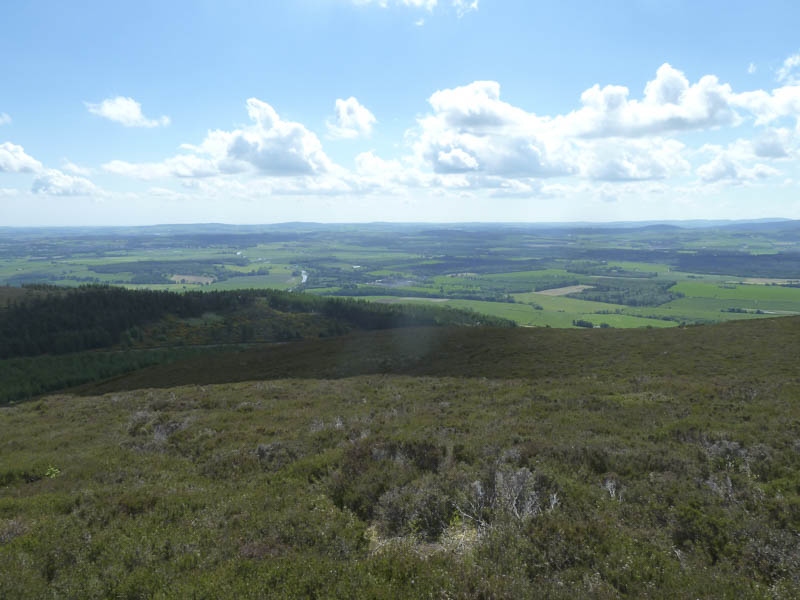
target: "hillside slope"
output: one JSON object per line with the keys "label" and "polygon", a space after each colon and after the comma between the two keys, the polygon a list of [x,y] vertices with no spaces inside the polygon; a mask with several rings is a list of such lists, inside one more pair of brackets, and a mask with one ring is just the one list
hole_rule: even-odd
{"label": "hillside slope", "polygon": [[[197,381],[168,389],[119,391],[100,396],[58,395],[0,410],[0,597],[195,598],[796,598],[800,593],[800,382],[796,365],[800,341],[797,318],[667,331],[591,331],[414,329],[279,346],[187,361],[105,382],[103,389]],[[255,380],[211,385],[199,382],[223,377]],[[352,375],[360,371],[393,370],[415,374]]]}
{"label": "hillside slope", "polygon": [[28,399],[44,393],[133,371],[147,365],[163,365],[187,356],[210,355],[244,345],[272,343],[335,336],[355,331],[422,326],[514,326],[512,322],[467,311],[435,306],[385,306],[347,299],[322,298],[310,295],[272,290],[244,290],[205,293],[193,292],[183,294],[142,290],[135,291],[105,286],[85,286],[75,289],[58,288],[51,286],[32,286],[21,289],[0,287],[0,404]]}
{"label": "hillside slope", "polygon": [[167,387],[194,383],[205,384],[280,378],[335,378],[369,374],[396,374],[430,376],[509,378],[664,376],[745,380],[797,375],[797,358],[800,354],[800,318],[788,317],[759,321],[742,321],[710,326],[652,330],[588,330],[460,328],[413,328],[362,333],[328,339],[265,347],[199,357],[147,369],[78,389],[79,393],[102,393],[151,387]]}

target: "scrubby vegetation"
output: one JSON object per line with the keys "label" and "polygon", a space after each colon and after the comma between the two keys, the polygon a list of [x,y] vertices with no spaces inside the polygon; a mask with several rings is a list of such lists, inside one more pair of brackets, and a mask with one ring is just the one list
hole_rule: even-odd
{"label": "scrubby vegetation", "polygon": [[796,373],[798,319],[789,319],[655,331],[494,329],[490,330],[418,329],[380,332],[218,356],[223,370],[237,370],[252,381],[204,385],[201,359],[175,364],[162,381],[181,372],[198,379],[182,387],[109,392],[104,396],[58,395],[0,410],[3,445],[0,479],[0,597],[147,597],[534,598],[697,597],[792,598],[800,594],[800,385]]}
{"label": "scrubby vegetation", "polygon": [[48,392],[106,379],[150,366],[169,364],[174,361],[191,357],[204,352],[213,353],[219,350],[211,349],[184,348],[180,348],[131,351],[96,352],[92,351],[53,356],[49,355],[0,359],[0,406],[17,401],[31,398]]}
{"label": "scrubby vegetation", "polygon": [[712,383],[666,378],[505,381],[377,376],[337,381],[276,381],[134,392],[85,399],[60,396],[2,411],[5,451],[0,509],[0,596],[9,597],[79,596],[84,597],[485,597],[794,597],[800,591],[797,532],[800,527],[800,468],[796,433],[798,385],[791,381]]}

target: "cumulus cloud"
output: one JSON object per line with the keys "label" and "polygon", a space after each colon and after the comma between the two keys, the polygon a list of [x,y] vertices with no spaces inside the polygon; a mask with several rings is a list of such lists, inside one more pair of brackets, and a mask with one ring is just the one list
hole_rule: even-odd
{"label": "cumulus cloud", "polygon": [[443,174],[473,172],[487,175],[532,176],[545,177],[572,174],[576,169],[568,159],[568,149],[558,138],[549,135],[541,119],[501,100],[499,83],[488,81],[480,81],[461,87],[437,91],[428,99],[434,113],[419,119],[414,148],[419,159],[430,166],[434,172]]}
{"label": "cumulus cloud", "polygon": [[692,85],[682,72],[665,63],[658,69],[655,79],[647,83],[641,100],[630,100],[628,87],[609,85],[602,88],[596,84],[581,95],[582,108],[567,115],[560,119],[564,128],[575,135],[590,137],[624,136],[629,137],[653,135],[711,128],[736,124],[740,118],[731,105],[732,91],[730,85],[720,83],[716,76],[706,75]]}
{"label": "cumulus cloud", "polygon": [[44,194],[58,196],[96,196],[101,195],[101,190],[86,178],[68,175],[56,169],[44,169],[34,179],[31,191],[36,194]]}
{"label": "cumulus cloud", "polygon": [[619,140],[583,145],[584,151],[579,155],[582,162],[582,174],[591,179],[612,182],[658,180],[681,175],[690,171],[690,164],[682,155],[684,145],[678,140],[656,138],[654,139]]}
{"label": "cumulus cloud", "polygon": [[87,108],[91,113],[122,124],[127,127],[138,127],[151,128],[168,125],[171,122],[168,116],[162,116],[157,119],[151,119],[145,116],[142,111],[141,104],[132,98],[128,97],[116,96],[118,97],[105,99],[100,104],[86,103]]}
{"label": "cumulus cloud", "polygon": [[367,108],[360,104],[355,97],[351,97],[345,100],[341,99],[337,99],[335,103],[335,118],[327,123],[330,137],[336,139],[349,139],[364,136],[369,136],[376,121],[375,117]]}
{"label": "cumulus cloud", "polygon": [[[678,141],[657,137],[625,140],[605,141],[597,137],[583,137],[563,118],[540,117],[501,100],[499,83],[483,80],[463,87],[437,91],[429,100],[434,113],[420,119],[415,145],[417,157],[437,174],[463,174],[475,185],[494,186],[493,177],[517,180],[575,175],[603,181],[635,181],[661,179],[690,171],[690,165],[682,156],[684,145]],[[661,89],[650,93],[668,95],[668,90]]]}
{"label": "cumulus cloud", "polygon": [[[223,171],[235,171],[251,167],[264,174],[279,176],[290,175],[308,175],[328,171],[331,162],[324,153],[320,142],[316,135],[299,123],[282,120],[270,105],[255,98],[251,98],[247,100],[247,113],[256,124],[252,127],[227,133],[216,132],[203,149],[208,151],[217,158]],[[224,153],[220,154],[218,150],[224,143]]]}
{"label": "cumulus cloud", "polygon": [[794,137],[791,131],[786,128],[769,128],[752,141],[753,153],[756,157],[775,159],[785,158],[789,157],[792,147]]}
{"label": "cumulus cloud", "polygon": [[[710,74],[692,82],[680,71],[665,62],[636,95],[623,86],[594,84],[581,95],[575,111],[545,116],[505,101],[497,81],[475,81],[466,85],[435,91],[428,99],[429,109],[405,135],[406,151],[395,157],[379,157],[373,150],[359,154],[351,171],[331,162],[316,134],[300,123],[284,120],[269,103],[251,97],[246,104],[251,123],[238,129],[209,131],[199,144],[182,144],[182,152],[159,162],[133,163],[115,159],[102,166],[106,172],[147,180],[177,178],[186,190],[213,197],[262,197],[266,195],[407,194],[422,187],[430,195],[486,193],[491,196],[522,197],[558,196],[565,183],[584,185],[580,193],[590,197],[601,187],[603,197],[635,196],[636,190],[660,190],[681,188],[672,179],[697,174],[696,188],[756,182],[780,174],[775,166],[796,156],[799,131],[787,125],[787,120],[800,118],[800,86],[786,85],[770,91],[758,90],[739,93]],[[336,100],[335,113],[326,124],[329,138],[355,138],[369,135],[376,121],[374,115],[354,97]],[[725,146],[690,147],[684,134],[726,127],[733,129],[743,124],[755,125],[755,134]]]}
{"label": "cumulus cloud", "polygon": [[92,174],[92,169],[80,166],[68,160],[64,159],[62,162],[62,169],[73,174],[82,176],[87,177]]}
{"label": "cumulus cloud", "polygon": [[758,161],[764,158],[775,158],[770,154],[780,154],[781,150],[777,146],[783,139],[783,132],[775,129],[763,145],[746,139],[739,139],[723,147],[715,145],[705,145],[699,149],[698,155],[711,155],[711,159],[698,167],[696,171],[701,180],[706,183],[726,182],[731,183],[740,183],[760,180],[779,175],[780,171],[773,167]]}
{"label": "cumulus cloud", "polygon": [[0,172],[23,173],[31,173],[35,174],[31,190],[33,193],[63,196],[86,195],[102,195],[102,191],[86,178],[68,175],[59,170],[45,168],[42,163],[25,153],[24,147],[7,142],[0,145]]}
{"label": "cumulus cloud", "polygon": [[42,168],[42,164],[37,160],[25,153],[23,147],[9,142],[0,144],[0,172],[15,172],[19,173],[32,172],[39,172]]}
{"label": "cumulus cloud", "polygon": [[190,178],[249,172],[272,176],[291,176],[316,175],[328,172],[334,166],[323,150],[318,137],[299,123],[282,120],[270,105],[256,98],[249,98],[246,103],[248,115],[254,123],[250,127],[230,131],[216,130],[208,133],[204,141],[198,145],[183,144],[183,149],[193,153],[174,156],[159,163],[130,163],[116,159],[103,165],[103,169],[112,173],[144,179],[152,179],[171,176]]}
{"label": "cumulus cloud", "polygon": [[[489,186],[492,178],[517,181],[577,175],[588,180],[619,183],[664,180],[693,172],[689,158],[693,151],[675,138],[683,133],[738,126],[748,121],[761,127],[784,118],[800,118],[800,86],[785,86],[774,90],[735,93],[731,86],[708,74],[692,84],[682,72],[665,63],[657,70],[655,78],[645,84],[641,98],[632,98],[627,87],[594,85],[581,95],[581,108],[563,115],[539,115],[501,100],[499,83],[479,80],[468,85],[436,91],[428,100],[433,112],[421,118],[410,134],[417,163],[448,179],[450,185]],[[784,127],[772,127],[720,154],[721,150],[697,170],[703,181],[752,181],[775,175],[778,170],[763,162],[791,157],[796,134]]]}
{"label": "cumulus cloud", "polygon": [[798,73],[800,65],[800,53],[797,53],[786,58],[781,66],[776,73],[776,77],[779,82],[793,85],[798,83]]}
{"label": "cumulus cloud", "polygon": [[721,181],[738,182],[752,181],[766,178],[780,174],[780,171],[770,166],[760,163],[756,164],[751,167],[746,167],[729,155],[725,153],[721,153],[711,161],[697,168],[697,173],[703,181],[708,183]]}
{"label": "cumulus cloud", "polygon": [[[782,118],[788,117],[796,119],[800,118],[800,85],[788,85],[776,89],[771,92],[760,90],[745,92],[736,95],[731,98],[732,105],[745,109],[754,116],[756,125],[765,125]],[[800,127],[800,120],[797,125]]]}
{"label": "cumulus cloud", "polygon": [[372,150],[357,155],[355,159],[356,173],[359,188],[370,187],[378,188],[395,193],[399,193],[410,188],[423,187],[432,183],[436,176],[424,172],[412,165],[407,164],[403,161],[395,159],[384,159],[378,156]]}
{"label": "cumulus cloud", "polygon": [[11,117],[6,113],[2,112],[4,113],[0,113],[0,125],[3,125],[10,124],[12,121]]}

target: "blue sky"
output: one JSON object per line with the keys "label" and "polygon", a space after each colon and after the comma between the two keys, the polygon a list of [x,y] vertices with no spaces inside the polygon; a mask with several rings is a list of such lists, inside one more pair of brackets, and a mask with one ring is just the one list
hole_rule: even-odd
{"label": "blue sky", "polygon": [[198,222],[263,223],[286,221],[537,221],[800,217],[800,126],[800,9],[795,2],[698,2],[644,0],[549,3],[518,0],[299,0],[248,2],[16,2],[4,6],[0,30],[0,225],[81,225]]}

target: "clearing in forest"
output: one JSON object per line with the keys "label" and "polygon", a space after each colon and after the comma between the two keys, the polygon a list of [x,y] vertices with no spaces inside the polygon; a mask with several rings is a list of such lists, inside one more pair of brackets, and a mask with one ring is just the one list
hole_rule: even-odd
{"label": "clearing in forest", "polygon": [[588,289],[591,289],[595,286],[585,285],[575,285],[539,291],[534,293],[551,296],[559,296],[566,295],[574,293],[579,293]]}

